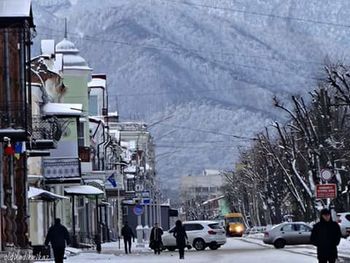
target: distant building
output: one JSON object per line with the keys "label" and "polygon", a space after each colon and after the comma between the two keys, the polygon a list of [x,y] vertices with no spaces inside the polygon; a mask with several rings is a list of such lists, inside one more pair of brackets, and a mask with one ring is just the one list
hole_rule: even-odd
{"label": "distant building", "polygon": [[201,175],[195,176],[192,175],[184,176],[181,179],[180,192],[181,190],[181,200],[186,219],[190,220],[199,219],[208,219],[213,216],[214,213],[208,212],[207,208],[203,204],[207,204],[206,201],[217,198],[223,195],[223,191],[222,190],[224,182],[223,176],[219,170],[213,170],[205,169]]}

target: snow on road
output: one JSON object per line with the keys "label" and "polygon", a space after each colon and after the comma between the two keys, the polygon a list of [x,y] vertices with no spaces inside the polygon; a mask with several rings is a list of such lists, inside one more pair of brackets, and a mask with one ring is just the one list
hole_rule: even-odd
{"label": "snow on road", "polygon": [[166,251],[159,255],[154,255],[151,250],[145,249],[136,251],[130,255],[123,254],[122,251],[117,249],[117,243],[111,243],[104,249],[102,254],[97,254],[94,252],[83,252],[76,256],[69,257],[65,262],[68,263],[86,263],[93,262],[97,263],[101,262],[140,263],[165,263],[180,262],[203,263],[207,262],[214,263],[224,263],[228,262],[243,263],[253,263],[264,262],[275,263],[288,262],[292,263],[296,262],[301,263],[316,263],[317,261],[314,256],[309,255],[309,256],[291,252],[292,251],[278,250],[272,248],[260,246],[259,244],[250,243],[243,240],[230,238],[226,244],[218,250],[214,251],[207,249],[204,251],[196,251],[194,250],[186,251],[185,256],[185,260],[179,260],[177,251],[173,252]]}

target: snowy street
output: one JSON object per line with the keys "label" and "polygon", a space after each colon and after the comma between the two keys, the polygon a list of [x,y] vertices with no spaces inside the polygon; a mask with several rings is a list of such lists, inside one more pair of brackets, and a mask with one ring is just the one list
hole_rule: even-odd
{"label": "snowy street", "polygon": [[[226,263],[224,262],[249,263],[267,262],[272,263],[288,262],[292,263],[296,262],[301,263],[316,263],[317,261],[312,250],[307,246],[290,247],[286,249],[278,250],[272,247],[262,245],[258,243],[249,241],[248,239],[233,238],[229,238],[227,243],[221,248],[215,251],[207,249],[204,251],[186,250],[184,262],[196,262],[200,263],[205,262]],[[69,257],[65,262],[69,263],[108,262],[120,262],[151,263],[164,262],[168,263],[175,262],[183,262],[178,259],[178,252],[173,252],[165,251],[159,256],[155,256],[148,248],[140,250],[134,248],[132,255],[125,255],[122,251],[117,249],[118,243],[109,243],[105,245],[101,254],[97,254],[93,251],[83,252],[76,256]],[[344,262],[348,261],[340,261]]]}

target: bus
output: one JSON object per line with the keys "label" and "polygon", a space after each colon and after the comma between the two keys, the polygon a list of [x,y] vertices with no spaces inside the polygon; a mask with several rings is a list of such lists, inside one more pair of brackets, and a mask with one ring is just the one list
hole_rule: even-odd
{"label": "bus", "polygon": [[245,232],[245,227],[242,214],[240,213],[229,213],[224,216],[225,220],[225,224],[226,234],[229,236],[235,236],[242,237],[244,232]]}

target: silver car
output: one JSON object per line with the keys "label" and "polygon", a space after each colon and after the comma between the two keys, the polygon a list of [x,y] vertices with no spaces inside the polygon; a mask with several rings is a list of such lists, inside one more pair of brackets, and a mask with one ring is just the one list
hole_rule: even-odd
{"label": "silver car", "polygon": [[274,245],[276,249],[282,248],[286,245],[310,244],[310,240],[311,232],[312,228],[304,222],[286,222],[275,226],[265,232],[263,241],[265,244],[269,244]]}

